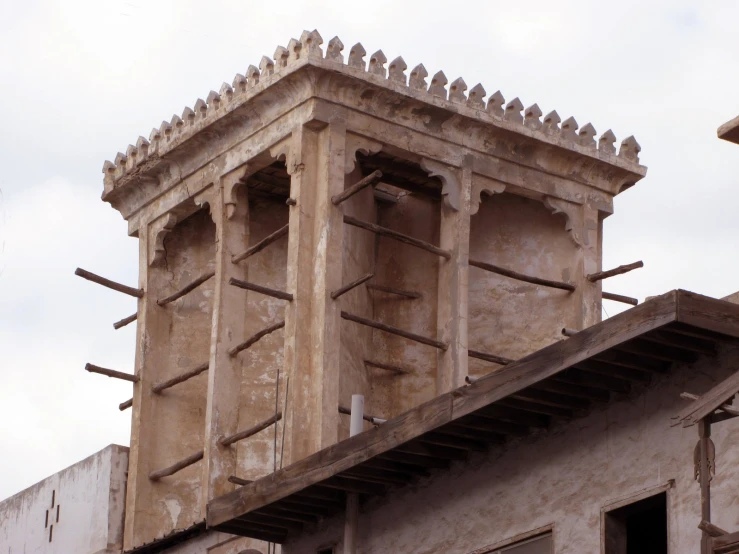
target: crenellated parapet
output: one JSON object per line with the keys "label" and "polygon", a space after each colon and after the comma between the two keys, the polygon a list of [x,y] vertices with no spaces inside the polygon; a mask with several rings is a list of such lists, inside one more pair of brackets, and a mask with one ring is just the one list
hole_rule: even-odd
{"label": "crenellated parapet", "polygon": [[316,30],[303,32],[299,40],[291,39],[286,47],[278,46],[271,58],[263,56],[258,67],[251,64],[243,74],[236,74],[231,85],[223,83],[218,92],[212,91],[189,107],[151,131],[148,139],[141,137],[111,161],[104,162],[104,200],[113,202],[114,191],[135,180],[139,187],[159,184],[163,175],[178,171],[167,158],[195,136],[216,124],[227,125],[230,118],[238,119],[237,112],[244,110],[252,99],[305,66],[310,66],[372,85],[446,111],[451,114],[503,132],[512,132],[549,147],[566,150],[575,155],[617,168],[631,175],[629,185],[645,175],[647,169],[639,164],[640,147],[633,136],[623,139],[617,153],[615,134],[609,129],[599,136],[590,122],[580,127],[573,116],[562,121],[557,112],[552,111],[545,115],[536,103],[528,107],[517,97],[507,102],[499,90],[489,96],[481,83],[469,88],[461,76],[450,83],[443,70],[437,72],[431,77],[422,63],[409,71],[406,63],[400,55],[389,62],[382,50],[378,50],[366,59],[367,53],[361,43],[354,44],[345,57],[345,47],[338,37],[331,39],[323,52],[321,35]]}

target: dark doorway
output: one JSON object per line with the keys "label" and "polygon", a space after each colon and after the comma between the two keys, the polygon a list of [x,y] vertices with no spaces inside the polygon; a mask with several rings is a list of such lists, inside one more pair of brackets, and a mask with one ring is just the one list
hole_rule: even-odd
{"label": "dark doorway", "polygon": [[605,516],[605,554],[667,554],[667,503],[666,493],[661,493],[608,512]]}

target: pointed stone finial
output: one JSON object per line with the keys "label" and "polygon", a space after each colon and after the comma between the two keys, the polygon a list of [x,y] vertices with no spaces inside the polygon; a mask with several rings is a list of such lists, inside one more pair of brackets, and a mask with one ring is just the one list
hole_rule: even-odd
{"label": "pointed stone finial", "polygon": [[386,70],[384,66],[387,61],[387,59],[382,50],[378,50],[378,51],[371,55],[369,62],[368,72],[374,74],[378,75],[385,78],[386,74]]}
{"label": "pointed stone finial", "polygon": [[536,103],[531,106],[525,110],[524,115],[524,124],[528,127],[533,129],[537,129],[541,127],[541,123],[540,118],[542,116],[542,112]]}
{"label": "pointed stone finial", "polygon": [[117,168],[124,168],[126,164],[127,160],[127,156],[124,154],[120,152],[118,152],[114,160],[114,163]]}
{"label": "pointed stone finial", "polygon": [[414,68],[412,69],[410,75],[409,84],[410,88],[415,89],[426,89],[427,84],[425,79],[428,75],[427,71],[423,64],[419,64]]}
{"label": "pointed stone finial", "polygon": [[116,167],[114,163],[108,160],[107,159],[104,163],[102,171],[106,176],[111,174],[114,173]]}
{"label": "pointed stone finial", "polygon": [[289,53],[287,49],[282,46],[278,46],[275,51],[273,57],[275,64],[275,70],[278,71],[282,68],[286,67],[288,61]]}
{"label": "pointed stone finial", "polygon": [[135,146],[129,144],[126,150],[126,168],[131,168],[135,166],[137,161],[137,150]]}
{"label": "pointed stone finial", "polygon": [[207,110],[207,105],[204,100],[198,98],[194,105],[193,110],[198,118],[204,118],[206,114]]}
{"label": "pointed stone finial", "polygon": [[493,94],[489,97],[486,110],[487,112],[497,116],[503,116],[503,107],[505,100],[501,92],[498,90]]}
{"label": "pointed stone finial", "polygon": [[406,77],[405,72],[407,68],[407,64],[401,56],[398,56],[391,62],[388,68],[388,80],[399,83],[406,85]]}
{"label": "pointed stone finial", "polygon": [[598,142],[598,151],[605,152],[611,154],[616,154],[616,149],[615,144],[616,138],[615,134],[609,128],[606,132],[602,134]]}
{"label": "pointed stone finial", "polygon": [[562,121],[556,110],[553,110],[544,117],[542,125],[543,129],[549,134],[555,134],[560,132],[559,123]]}
{"label": "pointed stone finial", "polygon": [[262,77],[266,77],[272,75],[274,72],[274,63],[268,56],[263,56],[260,61],[259,68]]}
{"label": "pointed stone finial", "polygon": [[233,90],[231,86],[224,82],[221,87],[219,91],[219,95],[222,102],[229,103],[233,96]]}
{"label": "pointed stone finial", "polygon": [[260,72],[258,68],[254,65],[250,65],[247,69],[246,74],[247,81],[247,85],[249,88],[253,87],[259,83],[260,76]]}
{"label": "pointed stone finial", "polygon": [[[160,137],[168,138],[172,131],[172,124],[168,122],[164,121],[162,121],[159,128]],[[174,122],[174,117],[173,120]]]}
{"label": "pointed stone finial", "polygon": [[[170,122],[170,127],[172,131],[176,131],[176,130],[181,128],[185,125],[184,124],[183,120],[178,116],[174,114]],[[186,110],[188,109],[187,107]]]}
{"label": "pointed stone finial", "polygon": [[484,109],[485,105],[484,99],[486,92],[483,86],[479,83],[470,90],[468,96],[467,105],[474,108],[479,109]]}
{"label": "pointed stone finial", "polygon": [[446,99],[447,97],[446,84],[447,86],[448,81],[443,71],[438,71],[432,78],[428,91],[432,95],[437,96]]}
{"label": "pointed stone finial", "polygon": [[366,54],[365,50],[361,43],[356,43],[350,50],[348,61],[349,66],[358,68],[364,70],[365,68],[365,62],[363,58]]}
{"label": "pointed stone finial", "polygon": [[232,85],[234,90],[236,94],[243,93],[246,89],[247,79],[241,74],[236,74],[233,81]]}
{"label": "pointed stone finial", "polygon": [[148,150],[150,145],[150,143],[147,139],[140,135],[136,143],[135,147],[137,152],[137,155],[141,158],[146,158],[148,154]]}
{"label": "pointed stone finial", "polygon": [[591,123],[588,123],[580,129],[579,134],[579,143],[584,146],[595,149],[596,145],[595,139],[596,131]]}
{"label": "pointed stone finial", "polygon": [[618,155],[618,157],[626,159],[630,161],[639,162],[639,155],[641,148],[634,136],[630,136],[622,141]]}
{"label": "pointed stone finial", "polygon": [[316,58],[320,59],[323,58],[322,52],[320,46],[323,42],[321,35],[315,30],[313,31],[304,31],[301,35],[300,42],[305,55],[309,58]]}
{"label": "pointed stone finial", "polygon": [[524,108],[523,104],[518,97],[516,97],[506,105],[504,117],[506,120],[517,123],[523,123],[523,117],[521,112]]}
{"label": "pointed stone finial", "polygon": [[209,110],[217,109],[220,106],[221,98],[219,94],[214,91],[210,91],[209,95],[207,96],[206,101]]}
{"label": "pointed stone finial", "polygon": [[561,136],[566,139],[575,142],[577,141],[577,133],[578,125],[574,117],[570,117],[563,122],[561,126]]}
{"label": "pointed stone finial", "polygon": [[159,141],[161,138],[161,134],[160,130],[156,128],[152,128],[151,133],[150,131],[149,141],[151,145],[154,145],[152,149],[156,149],[156,145]]}
{"label": "pointed stone finial", "polygon": [[465,103],[467,99],[464,93],[468,88],[465,82],[462,77],[459,77],[450,84],[449,91],[449,100],[455,103]]}
{"label": "pointed stone finial", "polygon": [[332,60],[339,63],[343,63],[344,59],[341,53],[344,49],[344,45],[337,35],[329,41],[326,52],[326,59]]}
{"label": "pointed stone finial", "polygon": [[182,114],[181,118],[184,124],[189,126],[193,124],[195,120],[195,113],[190,107],[185,107]]}
{"label": "pointed stone finial", "polygon": [[287,63],[289,64],[295,62],[301,58],[303,45],[299,40],[292,38],[289,42],[287,47],[288,53],[288,58]]}

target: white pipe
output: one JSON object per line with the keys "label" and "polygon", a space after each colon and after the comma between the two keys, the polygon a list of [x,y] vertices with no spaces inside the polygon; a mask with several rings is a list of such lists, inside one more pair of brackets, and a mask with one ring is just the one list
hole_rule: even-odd
{"label": "white pipe", "polygon": [[362,395],[356,394],[352,396],[351,410],[350,429],[350,436],[355,436],[363,431],[364,401],[364,396]]}

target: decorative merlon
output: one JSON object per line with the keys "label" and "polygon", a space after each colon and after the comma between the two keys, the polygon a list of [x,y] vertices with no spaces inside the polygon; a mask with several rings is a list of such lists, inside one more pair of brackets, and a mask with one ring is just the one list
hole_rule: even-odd
{"label": "decorative merlon", "polygon": [[[344,45],[337,36],[327,43],[325,58],[321,46],[324,40],[316,30],[302,32],[300,40],[290,39],[287,48],[278,46],[273,55],[274,60],[263,55],[258,67],[250,64],[245,75],[236,74],[231,86],[224,82],[218,93],[211,91],[204,100],[198,99],[192,108],[186,107],[180,116],[174,115],[169,122],[163,121],[158,129],[153,129],[148,140],[141,137],[123,153],[118,153],[112,162],[106,161],[103,166],[105,193],[110,192],[121,179],[135,172],[139,173],[142,165],[155,161],[200,131],[246,102],[253,96],[303,64],[338,70],[356,78],[363,78],[375,85],[384,82],[388,88],[395,90],[399,87],[428,94],[428,102],[457,112],[463,106],[468,109],[464,115],[470,114],[484,123],[519,126],[536,138],[600,158],[602,153],[608,160],[616,154],[615,137],[610,129],[597,139],[595,129],[589,122],[578,132],[578,124],[572,116],[560,125],[561,120],[556,111],[552,111],[541,120],[542,111],[536,103],[525,110],[523,104],[517,97],[507,103],[500,91],[494,92],[485,103],[486,90],[478,83],[467,93],[467,85],[461,76],[449,85],[444,71],[437,71],[427,84],[428,72],[423,64],[416,65],[406,77],[407,63],[398,55],[386,69],[387,58],[381,49],[376,52],[365,62],[366,51],[360,42],[351,47],[346,65],[342,53]],[[632,135],[622,142],[616,157],[627,165],[632,164],[638,169],[640,146]],[[408,94],[418,99],[418,94]]]}

